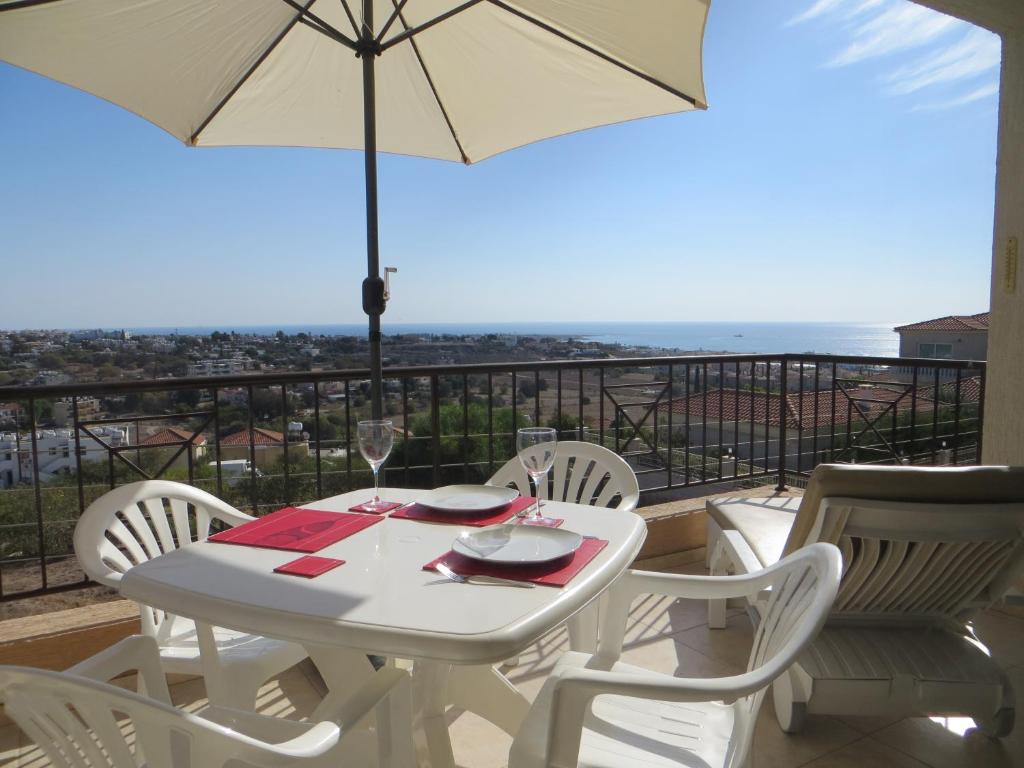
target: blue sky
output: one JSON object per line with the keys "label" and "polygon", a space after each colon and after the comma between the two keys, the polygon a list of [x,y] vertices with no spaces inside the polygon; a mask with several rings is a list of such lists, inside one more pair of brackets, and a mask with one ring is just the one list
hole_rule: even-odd
{"label": "blue sky", "polygon": [[[400,267],[384,322],[596,320],[903,321],[988,308],[994,178],[999,44],[994,36],[900,0],[714,0],[706,38],[705,71],[710,110],[645,120],[538,143],[468,167],[437,161],[383,156],[380,163],[382,263]],[[187,149],[158,128],[96,98],[0,63],[0,261],[4,273],[0,328],[225,325],[360,322],[359,285],[365,270],[362,159],[356,152],[288,149]]]}

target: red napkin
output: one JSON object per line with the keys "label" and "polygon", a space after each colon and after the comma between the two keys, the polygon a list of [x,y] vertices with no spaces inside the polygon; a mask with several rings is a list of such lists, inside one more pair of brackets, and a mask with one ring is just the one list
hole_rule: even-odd
{"label": "red napkin", "polygon": [[349,511],[354,512],[368,514],[383,514],[402,506],[402,503],[398,502],[383,502],[381,507],[378,509],[370,509],[365,506],[371,502],[363,502],[365,503],[355,505],[349,508]]}
{"label": "red napkin", "polygon": [[345,564],[344,560],[307,555],[274,568],[274,572],[311,578],[318,576],[339,566]]}
{"label": "red napkin", "polygon": [[481,527],[503,522],[512,516],[526,509],[537,501],[532,497],[519,497],[508,504],[495,511],[488,511],[481,514],[473,513],[445,511],[432,509],[416,503],[390,514],[391,519],[408,519],[426,522],[434,522]]}
{"label": "red napkin", "polygon": [[433,570],[437,562],[442,562],[457,573],[464,576],[485,575],[535,583],[541,585],[563,587],[584,568],[591,560],[607,546],[609,541],[589,538],[584,540],[580,547],[569,557],[548,563],[525,565],[497,565],[471,559],[451,551],[425,565],[422,570]]}
{"label": "red napkin", "polygon": [[382,517],[287,507],[210,537],[208,541],[313,553],[381,521]]}

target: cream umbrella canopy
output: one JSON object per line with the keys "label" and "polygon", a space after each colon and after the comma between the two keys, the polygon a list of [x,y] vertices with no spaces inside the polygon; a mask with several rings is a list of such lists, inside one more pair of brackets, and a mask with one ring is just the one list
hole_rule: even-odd
{"label": "cream umbrella canopy", "polygon": [[367,229],[367,276],[363,284],[363,308],[369,318],[373,415],[381,414],[380,318],[386,305],[378,251],[376,152],[381,151],[471,163],[531,142],[605,124],[706,107],[702,68],[703,36],[710,0],[124,0],[0,0],[0,60],[95,94],[145,118],[190,146],[266,145],[364,149]]}

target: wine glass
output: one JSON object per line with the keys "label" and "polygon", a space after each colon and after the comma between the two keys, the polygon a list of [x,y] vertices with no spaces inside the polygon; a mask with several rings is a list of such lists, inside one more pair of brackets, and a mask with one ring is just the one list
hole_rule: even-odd
{"label": "wine glass", "polygon": [[367,420],[358,422],[358,441],[360,453],[372,469],[374,478],[374,498],[361,506],[369,512],[378,512],[389,506],[388,502],[381,501],[379,494],[379,470],[386,460],[392,449],[394,437],[392,420]]}
{"label": "wine glass", "polygon": [[554,461],[557,447],[557,432],[555,428],[538,427],[521,428],[517,432],[517,448],[520,461],[533,482],[536,496],[538,500],[535,511],[527,521],[535,524],[554,525],[554,520],[541,515],[541,483],[546,482],[548,473]]}

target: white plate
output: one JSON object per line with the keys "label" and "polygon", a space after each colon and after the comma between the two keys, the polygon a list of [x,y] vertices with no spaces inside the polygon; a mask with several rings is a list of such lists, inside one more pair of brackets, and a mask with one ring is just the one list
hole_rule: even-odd
{"label": "white plate", "polygon": [[419,499],[419,503],[431,509],[448,512],[484,512],[498,509],[508,504],[519,496],[519,492],[514,489],[493,486],[477,485],[450,485],[430,492]]}
{"label": "white plate", "polygon": [[568,530],[538,526],[502,524],[462,533],[453,543],[453,549],[456,553],[477,560],[494,563],[509,564],[544,563],[568,556],[579,548],[583,541],[582,535]]}

